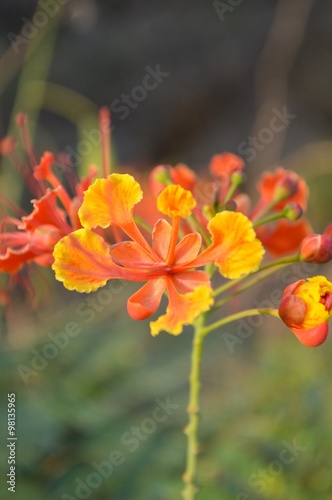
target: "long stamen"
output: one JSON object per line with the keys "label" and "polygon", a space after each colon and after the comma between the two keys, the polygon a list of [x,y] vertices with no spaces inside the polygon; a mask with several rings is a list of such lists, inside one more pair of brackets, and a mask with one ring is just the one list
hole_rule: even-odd
{"label": "long stamen", "polygon": [[27,116],[23,113],[18,113],[16,117],[16,123],[20,131],[22,142],[28,158],[31,168],[33,168],[38,164],[38,160],[33,148],[31,137],[27,125]]}
{"label": "long stamen", "polygon": [[166,260],[167,265],[171,265],[173,263],[178,236],[179,230],[180,221],[180,217],[178,216],[174,216],[173,218],[172,231],[170,243],[167,255]]}
{"label": "long stamen", "polygon": [[110,111],[108,107],[105,106],[100,109],[99,114],[99,124],[101,141],[102,159],[103,175],[106,179],[111,172],[111,126]]}

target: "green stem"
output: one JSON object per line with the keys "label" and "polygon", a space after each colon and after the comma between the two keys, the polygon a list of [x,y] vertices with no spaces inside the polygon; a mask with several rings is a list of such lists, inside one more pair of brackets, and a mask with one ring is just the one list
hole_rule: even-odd
{"label": "green stem", "polygon": [[250,316],[259,315],[270,315],[279,318],[278,310],[269,308],[261,309],[256,308],[242,311],[229,316],[225,318],[219,320],[211,324],[204,328],[201,334],[204,338],[208,333],[224,325],[239,319]]}
{"label": "green stem", "polygon": [[236,290],[224,299],[221,300],[215,304],[211,310],[212,311],[214,311],[222,306],[236,296],[250,288],[264,279],[269,276],[273,274],[283,268],[287,266],[289,264],[284,264],[274,268],[268,268],[257,277],[255,277]]}
{"label": "green stem", "polygon": [[200,415],[199,414],[200,375],[201,371],[201,363],[204,335],[204,326],[205,316],[201,315],[196,322],[195,327],[191,360],[191,369],[189,381],[190,387],[189,401],[187,410],[188,414],[188,424],[184,431],[187,437],[187,457],[186,468],[183,477],[183,481],[185,485],[182,495],[184,500],[194,500],[199,489],[196,485],[198,444],[197,434]]}
{"label": "green stem", "polygon": [[[299,261],[299,257],[297,253],[296,255],[270,262],[261,267],[256,271],[255,271],[249,275],[251,276],[271,268],[277,268],[272,271],[274,272],[280,269],[286,265],[294,263]],[[226,291],[231,288],[238,283],[248,278],[250,276],[246,275],[237,279],[229,281],[215,290],[213,294],[215,297]],[[257,280],[260,281],[261,277]]]}
{"label": "green stem", "polygon": [[264,218],[261,219],[253,223],[253,227],[256,228],[258,228],[257,227],[270,222],[284,218],[285,218],[284,212],[278,212],[280,213],[273,214]]}

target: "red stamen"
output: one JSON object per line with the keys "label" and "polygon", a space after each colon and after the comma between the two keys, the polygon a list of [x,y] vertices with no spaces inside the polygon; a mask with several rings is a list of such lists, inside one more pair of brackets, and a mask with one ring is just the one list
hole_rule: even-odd
{"label": "red stamen", "polygon": [[110,111],[107,106],[103,106],[99,112],[99,124],[101,141],[102,159],[103,175],[106,179],[111,172],[111,126]]}
{"label": "red stamen", "polygon": [[27,126],[27,116],[23,113],[18,113],[16,116],[16,123],[20,131],[21,138],[22,142],[31,166],[33,168],[38,164],[38,160],[33,148],[32,142],[29,130]]}

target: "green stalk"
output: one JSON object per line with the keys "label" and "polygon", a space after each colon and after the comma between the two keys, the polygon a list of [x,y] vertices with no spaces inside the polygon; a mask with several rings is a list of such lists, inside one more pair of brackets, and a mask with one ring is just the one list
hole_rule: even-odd
{"label": "green stalk", "polygon": [[269,308],[261,309],[256,308],[242,311],[226,317],[219,320],[205,327],[201,333],[202,336],[204,337],[209,333],[216,329],[229,323],[245,317],[257,315],[270,315],[280,319],[279,314],[277,309],[273,309]]}
{"label": "green stalk", "polygon": [[197,436],[200,413],[199,399],[200,393],[200,385],[201,362],[203,347],[204,333],[203,335],[205,316],[201,315],[196,322],[195,327],[191,360],[191,369],[189,381],[190,387],[189,401],[187,410],[189,422],[184,431],[187,437],[187,457],[186,468],[183,477],[183,481],[185,485],[182,495],[184,500],[194,500],[198,491],[198,487],[196,481],[197,469],[198,440]]}
{"label": "green stalk", "polygon": [[[270,262],[261,267],[256,271],[255,271],[248,276],[248,275],[239,278],[228,282],[216,289],[213,294],[215,297],[223,293],[231,288],[235,285],[253,275],[274,267],[277,268],[272,271],[274,272],[282,268],[286,265],[294,263],[300,261],[298,254]],[[259,281],[264,278],[259,278],[258,281]]]}

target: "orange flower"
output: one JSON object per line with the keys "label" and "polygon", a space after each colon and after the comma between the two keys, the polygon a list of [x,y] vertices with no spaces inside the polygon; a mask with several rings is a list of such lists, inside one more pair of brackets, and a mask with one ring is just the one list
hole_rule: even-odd
{"label": "orange flower", "polygon": [[[151,324],[151,335],[157,335],[162,329],[174,335],[181,333],[184,325],[193,323],[197,316],[209,309],[213,302],[209,276],[205,271],[195,269],[213,261],[218,267],[222,275],[231,279],[239,277],[257,269],[264,253],[263,247],[256,237],[251,223],[243,214],[231,212],[218,213],[207,226],[212,239],[211,244],[201,252],[202,239],[199,233],[188,233],[178,242],[181,220],[189,217],[196,203],[192,193],[179,185],[168,185],[157,197],[158,210],[172,219],[172,225],[165,219],[158,219],[153,228],[151,245],[143,236],[133,218],[133,207],[142,199],[142,190],[133,177],[127,174],[112,174],[106,179],[98,179],[85,193],[79,216],[83,228],[61,239],[55,246],[53,268],[57,277],[68,289],[84,292],[95,291],[111,279],[122,279],[147,282],[127,302],[128,312],[133,319],[144,319],[149,317],[158,309],[163,293],[167,291],[169,302],[166,313]],[[131,239],[110,246],[93,229],[99,227],[106,228],[112,225],[119,228]]]}
{"label": "orange flower", "polygon": [[[308,189],[304,179],[294,172],[279,167],[273,172],[268,172],[264,173],[261,180],[258,185],[258,190],[260,193],[260,200],[250,215],[250,220],[255,221],[263,215],[281,212],[285,209],[286,205],[293,206],[298,205],[299,209],[305,211],[307,203]],[[305,219],[292,221],[290,220],[282,219],[278,221],[260,226],[256,230],[257,235],[263,243],[266,249],[272,254],[278,256],[283,256],[298,250],[300,245],[305,237],[312,232],[311,226]]]}
{"label": "orange flower", "polygon": [[308,189],[304,179],[294,172],[285,170],[281,166],[273,172],[265,172],[262,177],[257,187],[261,197],[258,208],[255,209],[259,211],[263,208],[272,203],[274,211],[282,211],[285,206],[290,202],[294,202],[299,204],[304,211],[306,209],[308,194]]}
{"label": "orange flower", "polygon": [[262,242],[267,251],[276,256],[284,256],[298,251],[299,247],[303,240],[312,230],[310,224],[305,219],[293,222],[283,219],[273,223],[260,226],[256,229],[257,236]]}
{"label": "orange flower", "polygon": [[225,153],[215,155],[210,159],[209,169],[212,173],[218,177],[227,177],[228,180],[232,174],[236,172],[241,172],[244,167],[244,162],[241,157],[238,156],[229,152],[223,152]]}
{"label": "orange flower", "polygon": [[328,327],[327,323],[332,314],[332,283],[322,276],[317,276],[304,280],[300,280],[288,286],[284,291],[279,308],[279,314],[281,318],[285,323],[293,332],[301,343],[306,346],[313,347],[317,346],[324,342],[327,336],[328,331]]}

